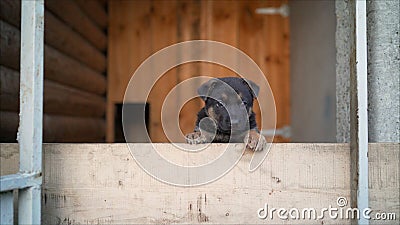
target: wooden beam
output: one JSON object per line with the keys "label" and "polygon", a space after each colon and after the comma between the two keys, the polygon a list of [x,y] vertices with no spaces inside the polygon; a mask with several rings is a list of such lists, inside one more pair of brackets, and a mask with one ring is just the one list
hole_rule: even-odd
{"label": "wooden beam", "polygon": [[[247,151],[236,166],[226,175],[213,183],[197,187],[187,188],[172,186],[155,180],[141,169],[133,159],[126,144],[44,144],[44,179],[42,201],[42,210],[43,223],[52,224],[60,221],[65,223],[138,224],[182,223],[191,224],[205,222],[215,224],[258,224],[262,223],[271,224],[349,224],[350,220],[330,219],[327,211],[324,218],[319,220],[282,220],[275,214],[274,219],[261,220],[257,216],[257,210],[268,203],[270,207],[291,209],[296,208],[300,209],[313,207],[317,210],[328,206],[338,207],[336,201],[339,196],[350,198],[350,149],[348,144],[315,144],[290,143],[286,144],[274,144],[266,160],[259,169],[252,173],[247,172],[252,153]],[[400,184],[398,171],[400,160],[400,143],[369,144],[370,150],[369,164],[372,172],[370,176],[370,206],[373,210],[371,217],[377,212],[393,212],[399,214]],[[12,163],[17,164],[18,153],[16,144],[0,144],[0,171],[12,172],[9,168]],[[170,144],[156,144],[160,154],[178,163],[189,163],[192,158],[176,149]],[[194,161],[198,163],[203,159],[214,159],[224,148],[225,144],[212,144],[197,157],[193,156]],[[373,221],[377,223],[397,224],[400,220],[398,215],[394,221]],[[150,148],[152,144],[133,144],[136,149]]]}
{"label": "wooden beam", "polygon": [[1,0],[0,3],[0,19],[5,21],[14,26],[19,28],[21,24],[21,1],[19,0]]}
{"label": "wooden beam", "polygon": [[[45,10],[45,43],[61,51],[67,55],[82,62],[92,68],[101,73],[105,72],[106,68],[106,58],[102,52],[97,49],[89,42],[65,23],[58,19],[54,14],[47,10]],[[0,2],[1,10],[0,19],[18,28],[20,27],[20,0],[5,0]]]}
{"label": "wooden beam", "polygon": [[[44,142],[103,142],[105,137],[105,123],[104,119],[63,116],[49,115],[45,114],[43,118],[44,122],[43,126],[44,128],[44,135],[43,133]],[[5,141],[9,142],[12,141],[9,137],[16,137],[18,125],[18,113],[13,112],[1,111],[0,119],[1,125],[0,127],[2,135],[3,142]]]}
{"label": "wooden beam", "polygon": [[16,142],[17,140],[17,135],[19,120],[18,114],[14,112],[0,111],[0,134],[1,132],[0,138],[0,142]]}
{"label": "wooden beam", "polygon": [[59,116],[55,116],[45,115],[44,122],[44,140],[47,142],[104,142],[105,136],[105,123],[104,119],[90,118],[73,117]]}
{"label": "wooden beam", "polygon": [[79,7],[74,1],[64,0],[57,1],[46,1],[45,4],[47,9],[48,9],[60,18],[66,23],[88,40],[97,48],[102,51],[105,51],[107,47],[107,38],[104,32],[100,30]]}
{"label": "wooden beam", "polygon": [[7,111],[11,111],[18,112],[19,110],[19,89],[20,83],[19,72],[0,65],[0,110]]}
{"label": "wooden beam", "polygon": [[99,3],[103,8],[107,8],[108,4],[108,0],[97,0]]}
{"label": "wooden beam", "polygon": [[116,107],[114,102],[109,99],[107,100],[106,113],[106,142],[111,143],[115,142],[115,121]]}
{"label": "wooden beam", "polygon": [[[44,84],[44,113],[50,114],[85,117],[93,117],[100,118],[105,115],[105,98],[100,96],[63,85],[45,79]],[[18,92],[19,88],[19,74],[17,71],[1,66],[0,67],[0,100],[1,98],[0,107],[1,110],[18,112],[19,108],[18,100],[19,94]]]}
{"label": "wooden beam", "polygon": [[[177,38],[178,42],[194,40],[199,40],[200,38],[201,3],[200,1],[177,1]],[[179,113],[179,126],[181,129],[183,134],[193,132],[194,127],[197,117],[195,113],[201,108],[202,103],[200,98],[195,98],[186,103]],[[200,75],[200,67],[199,63],[188,63],[176,67],[177,73],[177,84],[193,77]],[[201,82],[196,82],[195,84],[182,86],[180,87],[177,101],[179,102],[183,99],[182,96],[187,96],[196,91],[201,84]],[[175,142],[181,141],[185,141],[180,132],[175,132]],[[194,51],[188,51],[186,52],[180,52],[180,58],[187,54],[188,55],[193,55],[197,53]]]}
{"label": "wooden beam", "polygon": [[[45,44],[45,78],[51,80],[83,90],[98,94],[104,94],[106,90],[106,78],[101,74],[97,72],[78,61],[65,55],[59,51]],[[0,21],[0,25],[2,30],[1,35],[2,40],[7,40],[1,42],[0,55],[0,64],[4,65],[13,69],[19,70],[19,65],[20,33],[17,28],[3,21]]]}
{"label": "wooden beam", "polygon": [[[151,1],[109,1],[109,8],[110,22],[109,31],[108,35],[109,39],[108,62],[108,100],[118,103],[122,103],[127,85],[131,77],[140,64],[153,53],[151,42],[152,33],[151,24],[152,19],[148,16],[152,13]],[[150,82],[146,77],[137,81],[139,82],[135,85],[143,86]],[[147,97],[139,90],[137,99],[144,99]]]}
{"label": "wooden beam", "polygon": [[[169,141],[164,133],[161,121],[162,106],[166,112],[172,111],[167,108],[176,107],[175,105],[163,105],[163,102],[167,95],[177,84],[177,69],[171,69],[161,76],[161,74],[152,74],[151,78],[143,77],[142,80],[156,81],[155,77],[159,78],[152,88],[148,98],[143,98],[149,102],[151,108],[149,111],[149,133],[150,137],[153,142],[167,142]],[[176,15],[177,5],[177,1],[161,1],[157,2],[151,2],[151,6],[150,13],[151,11],[150,22],[152,35],[146,37],[150,39],[149,43],[151,47],[152,53],[154,53],[177,42],[177,37],[176,26],[177,20]],[[145,59],[145,57],[141,56],[141,61]],[[140,21],[143,25],[145,21]],[[174,58],[179,56],[170,56]]]}
{"label": "wooden beam", "polygon": [[65,55],[51,47],[46,45],[45,48],[45,75],[46,79],[52,80],[66,85],[90,92],[101,95],[105,94],[106,90],[106,78],[102,75],[89,68],[77,61]]}
{"label": "wooden beam", "polygon": [[50,45],[68,55],[84,63],[90,67],[101,73],[105,72],[106,68],[106,58],[103,53],[94,47],[85,39],[80,35],[73,30],[67,25],[58,19],[50,12],[46,10],[45,17],[45,24],[46,28],[45,37],[45,42]]}
{"label": "wooden beam", "polygon": [[108,18],[104,5],[100,2],[96,0],[75,0],[76,2],[79,6],[88,16],[94,22],[103,29],[106,29],[108,24]]}
{"label": "wooden beam", "polygon": [[[136,68],[148,57],[152,54],[151,41],[151,19],[148,15],[152,13],[151,1],[109,1],[109,26],[108,35],[110,43],[108,53],[108,64],[107,71],[108,75],[107,102],[107,142],[114,142],[114,137],[115,103],[122,103],[124,96],[126,87]],[[139,80],[136,85],[141,86],[146,85],[149,81],[149,79],[144,78]],[[137,92],[137,99],[145,99],[142,92]]]}
{"label": "wooden beam", "polygon": [[19,59],[20,53],[20,31],[14,27],[5,22],[1,20],[0,21],[0,31],[1,29],[0,36],[1,40],[0,45],[0,63],[1,65],[5,65],[14,69],[19,70],[20,66],[20,57]]}
{"label": "wooden beam", "polygon": [[45,81],[44,98],[44,109],[45,113],[50,114],[73,116],[85,117],[100,118],[104,117],[106,104],[105,98],[94,94],[78,90],[79,89],[72,88],[50,81]]}

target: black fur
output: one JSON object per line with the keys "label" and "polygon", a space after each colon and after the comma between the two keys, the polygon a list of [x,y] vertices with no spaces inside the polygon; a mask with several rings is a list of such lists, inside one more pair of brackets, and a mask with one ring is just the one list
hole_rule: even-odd
{"label": "black fur", "polygon": [[[192,144],[212,142],[243,142],[248,134],[255,136],[257,140],[262,139],[265,143],[265,139],[259,134],[255,118],[255,114],[252,109],[254,100],[258,96],[259,88],[254,82],[242,78],[232,77],[218,78],[212,79],[202,85],[198,90],[198,94],[205,102],[205,106],[198,112],[197,117],[196,125],[193,133],[186,135],[187,142]],[[215,122],[216,128],[208,123],[202,126],[199,122],[206,118],[211,119]],[[206,133],[214,133],[216,137],[209,135],[215,138],[208,138]],[[256,149],[258,141],[255,146],[247,146],[256,150],[263,150],[261,149]]]}

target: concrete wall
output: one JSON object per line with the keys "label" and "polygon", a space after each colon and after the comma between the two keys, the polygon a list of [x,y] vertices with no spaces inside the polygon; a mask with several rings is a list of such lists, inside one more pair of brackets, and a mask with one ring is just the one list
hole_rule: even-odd
{"label": "concrete wall", "polygon": [[[399,42],[400,22],[399,18],[400,6],[398,0],[389,0],[385,1],[367,1],[367,20],[368,62],[368,130],[369,142],[399,142],[400,136],[400,59]],[[336,35],[337,61],[337,142],[350,142],[350,74],[355,67],[350,65],[355,63],[354,40],[354,8],[355,6],[353,1],[336,1],[337,30]]]}
{"label": "concrete wall", "polygon": [[351,62],[354,62],[355,53],[351,51],[354,45],[354,21],[350,18],[354,18],[354,10],[349,10],[355,7],[354,1],[336,1],[336,18],[337,22],[336,35],[337,61],[336,66],[336,129],[337,127],[336,136],[336,142],[343,143],[350,142],[350,70],[356,68],[350,66]]}
{"label": "concrete wall", "polygon": [[335,12],[335,1],[289,1],[290,13],[291,46],[290,50],[291,54],[291,97],[292,141],[297,142],[336,142],[336,121],[335,117],[336,109],[336,76],[335,67],[336,63],[335,36],[336,25]]}
{"label": "concrete wall", "polygon": [[388,1],[367,1],[367,18],[368,28],[367,32],[368,46],[368,107],[369,142],[399,142],[400,136],[400,48],[399,50],[400,42],[400,5],[398,0],[392,0]]}

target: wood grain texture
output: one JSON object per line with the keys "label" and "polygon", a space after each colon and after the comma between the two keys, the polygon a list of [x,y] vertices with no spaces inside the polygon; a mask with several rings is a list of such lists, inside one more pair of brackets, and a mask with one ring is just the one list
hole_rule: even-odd
{"label": "wood grain texture", "polygon": [[113,143],[115,140],[115,121],[116,107],[114,103],[108,99],[106,105],[106,142],[109,143]]}
{"label": "wood grain texture", "polygon": [[[118,224],[125,223],[158,224],[180,223],[237,224],[243,223],[292,224],[304,223],[311,224],[349,224],[350,220],[333,220],[326,217],[321,220],[280,220],[277,216],[272,220],[261,220],[257,218],[257,210],[266,203],[271,207],[291,209],[295,207],[300,209],[312,207],[318,210],[324,207],[335,207],[337,198],[341,195],[349,200],[350,192],[350,152],[348,144],[274,144],[267,158],[258,170],[248,174],[248,165],[252,154],[247,151],[237,165],[226,175],[213,183],[193,188],[186,188],[171,186],[157,181],[140,169],[130,154],[126,144],[44,144],[44,172],[42,202],[42,216],[44,224],[65,223],[85,223]],[[370,144],[370,207],[376,212],[391,212],[400,213],[399,190],[399,143],[383,144]],[[1,144],[2,151],[0,155],[2,174],[15,172],[10,169],[18,160],[18,144]],[[175,150],[170,144],[156,144],[158,151],[166,157],[172,158],[178,162],[187,162],[187,155]],[[207,159],[213,159],[223,148],[225,144],[212,144],[207,150]],[[371,224],[393,224],[399,221],[398,216],[396,221],[382,221],[370,220]],[[152,144],[134,144],[138,148],[150,148]]]}
{"label": "wood grain texture", "polygon": [[[44,65],[45,78],[51,80],[67,85],[98,94],[104,94],[106,90],[106,80],[104,76],[80,62],[66,55],[50,46],[45,43],[44,52],[45,50]],[[20,31],[15,27],[3,21],[0,21],[1,31],[2,29],[1,36],[2,39],[0,53],[0,64],[19,71],[20,39]]]}
{"label": "wood grain texture", "polygon": [[[150,137],[153,142],[169,142],[168,138],[163,134],[164,130],[162,126],[161,119],[162,108],[164,107],[164,112],[169,114],[171,106],[176,108],[176,105],[162,105],[167,95],[177,83],[178,79],[177,69],[175,68],[168,71],[164,74],[152,74],[152,78],[159,78],[152,88],[147,100],[150,104],[151,109],[149,114],[150,132]],[[177,10],[177,1],[173,0],[174,1],[153,1],[151,7],[151,24],[152,36],[150,37],[153,54],[160,50],[173,44],[177,43],[177,32],[176,28],[177,22],[176,14]],[[172,115],[168,118],[177,118],[178,115]],[[179,57],[178,55],[170,57]],[[153,66],[157,68],[157,65]]]}
{"label": "wood grain texture", "polygon": [[[224,0],[222,1],[211,1],[211,8],[212,6],[211,14],[206,16],[211,16],[211,23],[208,25],[211,26],[211,32],[208,39],[210,40],[222,42],[230,45],[237,48],[238,38],[240,34],[238,28],[238,19],[239,15],[238,11],[239,1],[234,1]],[[236,73],[227,68],[220,65],[215,64],[211,64],[211,71],[205,73],[210,76],[215,77],[223,77],[238,76]]]}
{"label": "wood grain texture", "polygon": [[[170,43],[198,39],[220,41],[239,48],[246,53],[257,63],[268,79],[274,93],[276,102],[278,119],[277,128],[290,124],[289,73],[289,26],[288,19],[278,15],[259,15],[255,13],[257,7],[278,7],[288,2],[284,0],[274,1],[189,1],[110,1],[110,7],[109,78],[109,100],[113,104],[122,102],[125,89],[135,69],[150,55]],[[149,99],[150,105],[150,135],[153,140],[162,141],[166,140],[161,124],[159,113],[163,102],[163,97],[171,88],[184,80],[201,75],[215,77],[238,76],[235,72],[216,64],[206,63],[201,62],[182,65],[168,72],[163,79],[156,84]],[[203,104],[200,100],[196,99],[186,104],[182,109],[179,116],[181,130],[185,133],[192,130],[196,114]],[[256,106],[257,120],[260,127],[271,128],[275,122],[264,119],[262,125],[259,110]],[[140,87],[150,81],[150,75],[138,80],[136,85]],[[192,87],[189,91],[182,90],[181,96],[185,96],[200,86],[200,82],[196,87]],[[143,91],[138,90],[136,99],[146,99],[146,96],[142,96]],[[281,138],[277,141],[289,141]]]}
{"label": "wood grain texture", "polygon": [[[264,20],[269,18],[263,18],[266,16],[256,14],[255,10],[264,6],[262,2],[258,1],[240,1],[239,23],[239,27],[238,48],[242,50],[254,60],[268,79],[267,68],[268,68],[265,64],[264,58],[268,57],[268,52],[265,47],[267,41],[266,40],[270,41],[270,39],[264,36]],[[257,100],[255,102],[253,111],[256,113],[256,119],[259,129],[265,128],[271,128],[273,125],[268,120],[267,122],[265,116],[262,121],[261,118],[260,107]],[[267,91],[264,87],[259,91],[263,93]],[[259,80],[254,80],[254,82],[259,83]],[[266,112],[270,109],[264,109],[264,112]],[[266,105],[272,105],[270,102]]]}
{"label": "wood grain texture", "polygon": [[94,21],[97,25],[103,29],[106,29],[108,24],[108,18],[107,14],[105,10],[105,6],[100,1],[96,0],[75,0],[76,2],[79,6],[88,16],[92,21]]}
{"label": "wood grain texture", "polygon": [[44,59],[45,67],[45,78],[57,82],[73,87],[86,91],[100,95],[105,94],[106,90],[106,78],[102,75],[81,63],[65,55],[59,51],[49,46],[45,45],[45,61]]}
{"label": "wood grain texture", "polygon": [[[106,71],[106,59],[103,53],[95,48],[91,43],[84,38],[69,26],[48,10],[45,10],[45,43],[82,62],[101,73]],[[0,2],[2,8],[0,14],[0,19],[17,28],[20,28],[20,16],[21,8],[19,0],[6,0]]]}
{"label": "wood grain texture", "polygon": [[104,32],[98,27],[96,25],[81,9],[76,3],[75,1],[65,0],[59,0],[57,1],[46,1],[45,4],[46,8],[56,15],[66,23],[68,24],[75,30],[88,40],[97,48],[102,51],[105,51],[107,47],[107,38]]}
{"label": "wood grain texture", "polygon": [[105,120],[101,118],[86,118],[80,117],[44,115],[44,128],[45,126],[43,137],[44,135],[44,142],[104,142],[105,138]]}
{"label": "wood grain texture", "polygon": [[[109,42],[108,55],[108,70],[109,78],[107,84],[107,112],[106,116],[107,120],[107,142],[114,142],[114,137],[115,103],[122,103],[127,85],[131,77],[137,68],[142,62],[146,58],[151,55],[152,51],[151,44],[151,23],[150,19],[151,7],[151,1],[109,1],[109,14],[110,18],[109,25],[109,32],[108,34]],[[147,99],[143,94],[145,92],[137,91],[137,99]],[[141,86],[146,84],[148,79],[140,79],[136,85]]]}
{"label": "wood grain texture", "polygon": [[19,73],[14,70],[5,67],[0,65],[0,110],[5,111],[12,111],[16,112],[19,111],[19,90],[20,86],[19,79]]}
{"label": "wood grain texture", "polygon": [[[52,115],[45,114],[43,117],[43,128],[44,126],[43,135],[43,142],[48,142],[103,142],[105,138],[105,121],[101,118],[90,118],[66,116]],[[15,142],[17,135],[19,120],[18,112],[0,111],[0,120],[1,124],[0,129],[1,136],[0,142]]]}
{"label": "wood grain texture", "polygon": [[[151,9],[151,1],[110,1],[109,11],[110,15],[109,36],[108,75],[109,73],[108,88],[108,97],[109,101],[122,103],[126,88],[131,77],[139,65],[148,57],[152,54],[151,39],[151,23],[150,19]],[[146,79],[141,79],[137,85],[140,86],[146,83]],[[144,98],[147,96],[142,96],[140,91],[138,91],[139,99]]]}
{"label": "wood grain texture", "polygon": [[[47,80],[44,80],[44,113],[48,114],[52,114],[72,116],[89,117],[102,118],[105,114],[105,108],[106,102],[104,98],[94,94],[86,92]],[[2,66],[0,66],[0,82],[1,80],[0,89],[0,109],[6,111],[19,112],[19,72],[10,69]]]}
{"label": "wood grain texture", "polygon": [[21,4],[20,0],[3,0],[1,1],[0,2],[0,19],[7,22],[8,23],[12,24],[14,26],[19,28],[21,23],[20,21],[21,19],[20,15],[21,9]]}
{"label": "wood grain texture", "polygon": [[[180,42],[200,39],[201,2],[202,1],[177,1],[177,40]],[[195,113],[201,106],[201,101],[199,98],[195,98],[185,103],[178,114],[180,128],[184,134],[192,132],[197,118]],[[186,80],[200,75],[200,62],[192,62],[176,67],[177,73],[177,79],[176,83],[178,84]],[[188,93],[196,93],[197,88],[202,84],[199,82],[192,83],[194,84],[182,86],[179,90],[178,99],[177,99],[179,103],[185,96],[191,95]],[[174,142],[182,141],[183,142],[185,141],[182,136],[176,134]],[[179,52],[180,56],[183,56],[197,53],[194,51],[189,52]]]}
{"label": "wood grain texture", "polygon": [[[257,8],[270,7],[279,7],[288,1],[281,0],[279,1],[242,1],[240,6],[239,33],[239,47],[254,60],[263,72],[267,79],[272,90],[274,96],[277,115],[276,127],[281,128],[284,126],[290,126],[290,101],[289,97],[290,92],[289,53],[289,23],[288,19],[279,15],[262,15],[254,13]],[[254,110],[257,116],[257,123],[266,129],[271,129],[273,122],[264,117],[261,124],[260,108],[257,103]],[[276,137],[275,142],[286,142],[290,140],[281,137]],[[268,107],[272,106],[274,102],[268,102]],[[269,108],[264,108],[262,112],[268,112]],[[260,92],[265,92],[266,90],[261,89]]]}
{"label": "wood grain texture", "polygon": [[18,114],[14,112],[4,111],[0,111],[0,142],[5,143],[11,142],[16,142],[17,140],[17,135],[19,120]]}
{"label": "wood grain texture", "polygon": [[14,69],[18,69],[19,71],[20,63],[20,57],[19,59],[20,53],[20,32],[19,30],[8,23],[4,21],[0,20],[0,29],[1,31],[0,35],[1,39],[0,46],[0,64],[3,65],[7,66]]}
{"label": "wood grain texture", "polygon": [[[59,125],[68,131],[53,131],[47,134],[47,141],[70,141],[74,142],[83,141],[104,141],[104,135],[105,127],[103,119],[106,104],[104,96],[106,89],[106,79],[103,74],[106,70],[106,59],[103,52],[107,43],[104,32],[95,25],[73,1],[53,1],[50,5],[53,11],[45,10],[45,65],[44,110],[48,128]],[[20,66],[20,23],[21,5],[19,0],[5,0],[0,2],[0,27],[1,31],[0,54],[1,76],[0,105],[2,121],[1,129],[2,133],[1,141],[15,142],[18,123],[18,118],[15,114],[19,109],[19,75],[18,71]],[[104,10],[105,1],[98,6]],[[57,119],[54,119],[54,115],[60,115]],[[86,130],[87,134],[80,132]],[[78,127],[84,126],[83,130]],[[86,36],[82,32],[86,32]]]}
{"label": "wood grain texture", "polygon": [[[265,73],[270,83],[274,95],[277,114],[277,127],[282,127],[289,124],[290,120],[290,105],[289,92],[290,88],[289,57],[288,51],[289,47],[288,31],[289,29],[289,18],[284,18],[278,15],[274,15],[265,17],[264,34],[269,40],[267,43],[267,50],[269,53],[270,58],[265,58],[266,64]],[[280,5],[276,2],[272,2],[274,7],[278,7],[286,1],[281,1]]]}
{"label": "wood grain texture", "polygon": [[77,60],[85,64],[98,72],[103,73],[106,71],[106,58],[104,54],[93,46],[87,40],[77,33],[67,25],[60,20],[50,12],[46,10],[45,15],[45,27],[47,28],[45,32],[45,42],[49,45],[55,48]]}

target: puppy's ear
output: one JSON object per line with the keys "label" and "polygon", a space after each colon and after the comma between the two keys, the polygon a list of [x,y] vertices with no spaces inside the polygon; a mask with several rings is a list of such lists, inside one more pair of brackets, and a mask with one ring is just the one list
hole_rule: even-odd
{"label": "puppy's ear", "polygon": [[215,86],[218,81],[218,80],[214,78],[204,83],[199,87],[197,91],[198,91],[198,95],[205,101],[207,100],[207,97],[211,91]]}
{"label": "puppy's ear", "polygon": [[257,98],[259,93],[260,88],[259,87],[259,86],[252,81],[251,80],[245,79],[243,77],[244,84],[245,82],[246,86],[247,84],[254,98]]}

